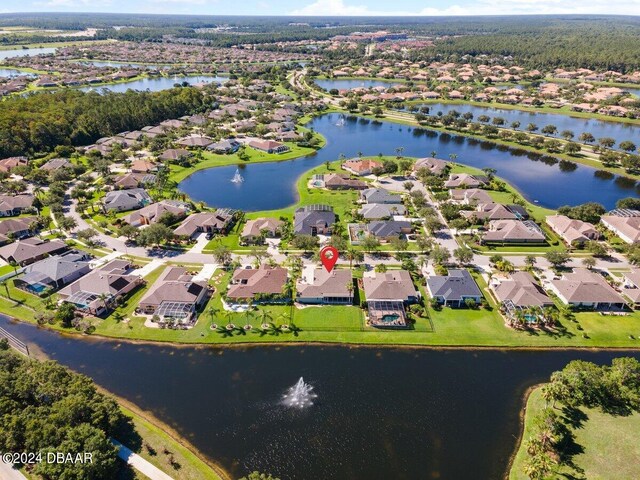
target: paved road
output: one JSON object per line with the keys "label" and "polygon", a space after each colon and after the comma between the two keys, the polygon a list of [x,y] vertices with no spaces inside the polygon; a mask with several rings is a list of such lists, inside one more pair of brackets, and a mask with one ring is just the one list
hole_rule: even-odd
{"label": "paved road", "polygon": [[5,480],[27,480],[27,478],[19,471],[13,468],[13,464],[4,463],[0,458],[0,479]]}
{"label": "paved road", "polygon": [[174,479],[152,464],[117,441],[112,439],[112,443],[119,448],[118,457],[137,470],[152,480],[172,480]]}

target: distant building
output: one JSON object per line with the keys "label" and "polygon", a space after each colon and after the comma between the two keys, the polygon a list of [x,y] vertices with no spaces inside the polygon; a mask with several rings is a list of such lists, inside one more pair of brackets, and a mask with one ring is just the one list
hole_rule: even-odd
{"label": "distant building", "polygon": [[289,147],[282,143],[276,141],[270,140],[253,140],[249,142],[249,146],[255,149],[263,151],[270,154],[276,154],[283,153],[289,151]]}
{"label": "distant building", "polygon": [[127,211],[141,208],[153,202],[152,199],[144,189],[138,188],[133,189],[108,191],[103,200],[103,207],[105,211],[115,210],[116,211]]}
{"label": "distant building", "polygon": [[28,265],[51,255],[62,252],[68,249],[67,245],[63,242],[59,240],[55,240],[49,241],[36,238],[28,238],[11,243],[0,248],[0,257],[8,263],[13,262],[22,266]]}

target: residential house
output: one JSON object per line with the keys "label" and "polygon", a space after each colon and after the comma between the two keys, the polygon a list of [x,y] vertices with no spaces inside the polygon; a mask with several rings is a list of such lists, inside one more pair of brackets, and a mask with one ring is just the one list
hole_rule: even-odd
{"label": "residential house", "polygon": [[369,220],[387,219],[397,215],[405,215],[407,211],[403,204],[365,204],[358,212],[364,219]]}
{"label": "residential house", "polygon": [[392,194],[386,190],[381,188],[370,188],[365,190],[360,193],[360,199],[368,204],[402,204],[402,199],[401,195],[396,195]]}
{"label": "residential house", "polygon": [[623,273],[623,278],[624,280],[622,293],[631,300],[632,303],[636,308],[640,306],[640,268],[634,268],[629,272]]}
{"label": "residential house", "polygon": [[451,189],[452,188],[479,188],[487,185],[489,181],[485,178],[480,176],[472,175],[465,173],[458,173],[454,174],[450,174],[449,178],[444,184],[445,188]]}
{"label": "residential house", "polygon": [[596,229],[591,223],[585,222],[567,217],[563,215],[552,215],[546,217],[546,222],[552,230],[556,233],[569,245],[583,244],[588,241],[592,240],[596,240],[600,237],[600,233]]}
{"label": "residential house", "polygon": [[365,272],[363,276],[363,287],[367,302],[376,301],[396,301],[404,303],[416,303],[420,296],[414,285],[409,272],[402,270],[389,270],[386,272],[374,272],[376,271]]}
{"label": "residential house", "polygon": [[157,165],[153,162],[148,160],[142,159],[138,159],[131,163],[130,169],[132,173],[147,173],[157,171]]}
{"label": "residential house", "polygon": [[181,219],[186,216],[189,210],[189,207],[186,203],[174,200],[162,200],[162,201],[148,205],[127,215],[122,218],[122,221],[136,227],[156,223],[166,214],[173,214],[177,219]]}
{"label": "residential house", "polygon": [[439,304],[452,307],[462,307],[466,305],[466,301],[470,299],[476,304],[480,304],[483,297],[481,291],[470,273],[465,269],[449,269],[448,274],[443,276],[436,275],[428,278],[426,283],[427,289],[431,297],[436,299]]}
{"label": "residential house", "polygon": [[265,264],[256,269],[237,269],[232,276],[226,297],[232,301],[253,301],[260,302],[277,300],[282,301],[285,295],[285,286],[287,282],[287,269],[278,266],[272,267]]}
{"label": "residential house", "polygon": [[31,226],[36,219],[36,217],[20,217],[18,218],[5,220],[0,223],[0,244],[8,242],[14,239],[21,239],[32,235]]}
{"label": "residential house", "polygon": [[9,263],[14,262],[21,266],[25,266],[51,255],[65,251],[68,247],[65,243],[59,240],[54,240],[50,241],[32,237],[17,241],[7,245],[0,247],[0,258]]}
{"label": "residential house", "polygon": [[571,273],[567,273],[559,280],[552,280],[549,287],[564,303],[577,307],[591,308],[598,310],[616,310],[623,309],[627,303],[624,299],[606,280],[601,274],[584,268],[577,268]]}
{"label": "residential house", "polygon": [[413,171],[416,175],[420,170],[426,169],[430,173],[437,176],[443,175],[447,170],[449,165],[446,161],[438,159],[432,157],[423,158],[417,159],[413,166]]}
{"label": "residential house", "polygon": [[333,173],[330,174],[318,175],[314,179],[324,185],[324,187],[330,190],[345,190],[349,189],[354,190],[363,190],[368,188],[368,184],[366,182],[356,179],[351,179],[348,175]]}
{"label": "residential house", "polygon": [[205,303],[209,290],[207,282],[203,280],[198,281],[182,267],[170,267],[165,269],[161,275],[142,298],[138,304],[137,311],[146,315],[153,315],[159,317],[159,323],[174,321],[184,324],[191,324],[195,322],[197,310]]}
{"label": "residential house", "polygon": [[297,282],[296,293],[296,301],[305,304],[340,304],[349,305],[353,304],[353,278],[350,270],[333,269],[330,273],[325,268],[309,267],[304,269],[302,276]]}
{"label": "residential house", "polygon": [[140,276],[130,274],[131,265],[127,260],[116,259],[94,270],[58,291],[58,297],[63,301],[74,304],[78,309],[86,313],[98,316],[104,314],[116,305],[117,299],[129,293],[145,282]]}
{"label": "residential house", "polygon": [[383,242],[388,242],[394,239],[398,239],[402,236],[412,233],[412,227],[410,222],[406,221],[385,220],[371,221],[367,226],[368,234]]}
{"label": "residential house", "polygon": [[274,218],[259,218],[247,221],[241,233],[240,237],[243,243],[248,244],[256,243],[264,235],[267,237],[272,238],[278,236],[281,228],[284,222]]}
{"label": "residential house", "polygon": [[58,170],[62,168],[72,168],[73,166],[69,160],[65,158],[54,158],[49,160],[39,168],[46,171],[50,172]]}
{"label": "residential house", "polygon": [[192,153],[185,149],[166,149],[158,158],[163,161],[172,161],[174,162],[183,158],[188,158],[192,156]]}
{"label": "residential house", "polygon": [[35,198],[32,194],[20,194],[18,195],[0,195],[0,217],[12,216],[19,215],[28,210],[32,209]]}
{"label": "residential house", "polygon": [[232,226],[235,219],[233,212],[226,209],[219,209],[214,212],[201,212],[189,216],[174,230],[174,234],[180,236],[191,237],[198,233],[206,232],[209,233],[227,233]]}
{"label": "residential house", "polygon": [[524,221],[518,220],[494,220],[489,223],[489,229],[482,237],[482,243],[503,243],[526,244],[542,244],[546,242],[545,234],[535,222],[528,220]]}
{"label": "residential house", "polygon": [[382,168],[382,163],[378,161],[370,159],[362,159],[358,158],[345,161],[341,166],[345,170],[359,176],[363,176],[370,175],[375,168]]}
{"label": "residential house", "polygon": [[206,148],[215,142],[214,140],[206,136],[193,134],[186,137],[179,139],[175,143],[181,146],[191,148]]}
{"label": "residential house", "polygon": [[248,145],[253,148],[259,150],[263,151],[270,154],[278,154],[283,153],[289,151],[289,147],[282,143],[276,141],[270,140],[251,140]]}
{"label": "residential house", "polygon": [[489,194],[484,190],[472,188],[468,189],[451,189],[449,192],[451,199],[459,202],[463,204],[469,205],[488,204],[493,203],[493,200]]}
{"label": "residential house", "polygon": [[153,184],[156,180],[156,175],[149,173],[127,173],[116,178],[113,186],[117,189],[126,189],[141,188],[144,186]]}
{"label": "residential house", "polygon": [[39,294],[48,289],[58,289],[70,283],[87,274],[91,271],[89,262],[90,258],[87,253],[75,251],[70,251],[59,255],[49,257],[27,266],[19,277],[14,278],[13,282],[16,288],[20,288],[35,294]]}
{"label": "residential house", "polygon": [[332,207],[327,205],[318,204],[301,207],[297,209],[294,214],[294,234],[321,235],[331,235],[331,226],[336,222],[336,217]]}
{"label": "residential house", "polygon": [[632,210],[618,210],[609,213],[601,217],[602,224],[628,244],[640,242],[640,211]]}
{"label": "residential house", "polygon": [[0,160],[0,172],[9,172],[13,169],[19,166],[24,166],[28,165],[28,161],[27,157],[21,156],[17,156],[15,157],[11,157]]}
{"label": "residential house", "polygon": [[506,279],[494,278],[490,286],[497,299],[505,308],[509,312],[513,312],[517,309],[526,309],[530,307],[543,307],[554,306],[553,302],[539,284],[529,272],[521,271],[509,274]]}
{"label": "residential house", "polygon": [[516,220],[517,216],[504,205],[496,203],[486,203],[484,204],[478,204],[475,210],[467,211],[469,210],[464,210],[460,211],[461,216],[465,218],[474,224],[481,223],[485,221],[502,220]]}
{"label": "residential house", "polygon": [[237,152],[241,145],[241,143],[234,139],[223,139],[223,140],[211,144],[207,146],[207,150],[213,151],[214,153],[225,154],[231,154]]}
{"label": "residential house", "polygon": [[127,211],[141,208],[152,203],[152,199],[144,189],[138,188],[132,188],[134,189],[122,190],[116,190],[108,192],[103,199],[103,207],[105,211],[115,210],[116,211]]}

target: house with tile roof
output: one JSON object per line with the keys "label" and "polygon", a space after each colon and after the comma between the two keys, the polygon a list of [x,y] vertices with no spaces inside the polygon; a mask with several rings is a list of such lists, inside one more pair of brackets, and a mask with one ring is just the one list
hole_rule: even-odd
{"label": "house with tile roof", "polygon": [[431,297],[436,299],[440,305],[452,307],[464,307],[468,299],[472,300],[477,304],[481,303],[483,296],[477,284],[469,272],[465,269],[449,269],[448,275],[438,275],[430,276],[427,280],[426,286]]}
{"label": "house with tile roof", "polygon": [[551,280],[549,288],[560,298],[563,303],[576,307],[585,308],[590,308],[598,310],[619,310],[624,308],[626,304],[625,300],[606,280],[601,274],[584,268],[577,268],[571,273],[565,273],[560,280]]}
{"label": "house with tile roof", "polygon": [[251,301],[265,303],[276,301],[280,303],[287,300],[288,296],[284,290],[287,282],[288,274],[286,269],[278,266],[274,267],[264,264],[256,269],[251,268],[247,269],[240,268],[235,271],[230,281],[226,296],[229,300],[242,302]]}
{"label": "house with tile roof", "polygon": [[309,267],[304,269],[300,278],[297,282],[296,293],[296,301],[300,303],[309,304],[336,304],[351,305],[353,302],[353,278],[350,270],[333,269],[330,273],[323,267]]}

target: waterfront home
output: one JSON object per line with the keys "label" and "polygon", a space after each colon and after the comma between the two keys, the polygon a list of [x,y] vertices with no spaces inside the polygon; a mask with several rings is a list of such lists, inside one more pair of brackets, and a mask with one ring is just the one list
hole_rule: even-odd
{"label": "waterfront home", "polygon": [[37,238],[26,238],[1,247],[0,248],[0,257],[8,263],[13,262],[21,266],[25,266],[51,255],[62,252],[68,249],[67,245],[63,242],[59,240],[54,240],[50,241]]}
{"label": "waterfront home", "polygon": [[251,140],[248,145],[253,148],[270,154],[278,154],[283,153],[289,151],[289,147],[282,143],[276,141],[270,140]]}
{"label": "waterfront home", "polygon": [[175,162],[184,158],[188,158],[192,156],[192,153],[185,149],[176,149],[172,148],[164,151],[158,158],[163,161],[171,161]]}
{"label": "waterfront home", "polygon": [[439,176],[445,173],[449,166],[448,162],[438,159],[431,157],[428,157],[417,159],[413,166],[413,171],[415,175],[422,170],[426,170],[431,174]]}
{"label": "waterfront home", "polygon": [[382,168],[382,163],[378,161],[370,159],[359,159],[351,159],[346,161],[341,165],[342,169],[346,170],[356,175],[361,176],[371,175],[375,168]]}
{"label": "waterfront home", "polygon": [[640,306],[640,268],[635,268],[628,272],[623,273],[623,285],[624,287],[622,291],[625,296],[629,298],[634,306],[636,307]]}
{"label": "waterfront home", "polygon": [[69,160],[65,158],[54,158],[49,160],[39,168],[46,171],[50,172],[58,170],[62,168],[72,168],[73,166]]}
{"label": "waterfront home", "polygon": [[427,289],[431,297],[435,299],[439,304],[451,307],[465,307],[467,299],[473,300],[474,304],[480,304],[483,296],[477,284],[469,272],[465,269],[449,269],[448,274],[443,276],[435,275],[428,278],[426,284]]}
{"label": "waterfront home", "polygon": [[569,245],[581,245],[590,240],[596,240],[600,237],[600,233],[596,229],[591,223],[585,222],[562,215],[552,215],[546,217],[546,222],[552,230],[556,233]]}
{"label": "waterfront home", "polygon": [[367,225],[368,234],[383,242],[389,242],[394,239],[397,239],[412,232],[412,226],[410,222],[406,221],[384,220],[380,220],[378,221],[373,221]]}
{"label": "waterfront home", "polygon": [[154,162],[147,160],[143,159],[139,159],[132,162],[129,170],[133,173],[147,173],[157,171],[158,167]]}
{"label": "waterfront home", "polygon": [[336,222],[336,217],[332,207],[328,205],[318,204],[305,206],[295,210],[294,217],[294,234],[321,235],[331,235],[331,226]]}
{"label": "waterfront home", "polygon": [[123,175],[116,178],[113,185],[115,189],[127,189],[140,188],[147,185],[151,185],[155,183],[157,177],[153,174],[149,173],[127,173]]}
{"label": "waterfront home", "polygon": [[365,190],[360,193],[360,200],[364,201],[364,203],[371,204],[402,204],[402,198],[400,195],[396,195],[392,194],[386,190],[381,188],[370,188]]}
{"label": "waterfront home", "polygon": [[543,232],[535,222],[528,220],[524,221],[518,220],[494,220],[489,223],[489,230],[482,235],[482,243],[501,243],[524,244],[542,244],[546,242],[546,238]]}
{"label": "waterfront home", "polygon": [[354,290],[352,274],[350,270],[333,269],[330,273],[323,267],[315,267],[311,266],[304,269],[301,278],[297,281],[296,296],[296,301],[305,304],[338,304],[351,305],[353,302],[353,292]]}
{"label": "waterfront home", "polygon": [[505,206],[501,204],[491,202],[489,203],[478,204],[474,210],[464,210],[460,211],[461,216],[465,218],[474,224],[481,223],[485,221],[500,220],[514,220],[518,217]]}
{"label": "waterfront home", "polygon": [[18,218],[10,219],[0,222],[0,244],[9,242],[13,239],[19,239],[27,237],[33,234],[31,227],[36,218],[37,217],[20,217]]}
{"label": "waterfront home", "polygon": [[138,312],[147,315],[157,316],[159,323],[174,321],[184,324],[193,324],[196,319],[196,312],[206,301],[209,290],[206,280],[194,281],[194,277],[188,273],[184,267],[170,267],[165,269],[157,281],[153,284],[140,301],[137,308]]}
{"label": "waterfront home", "polygon": [[407,211],[403,204],[364,204],[358,212],[365,220],[374,220],[387,219],[397,215],[405,215]]}
{"label": "waterfront home", "polygon": [[414,285],[409,272],[402,270],[389,270],[386,272],[379,272],[371,271],[363,273],[363,287],[367,302],[374,301],[398,301],[404,303],[413,303],[417,302],[420,296]]}
{"label": "waterfront home", "polygon": [[553,306],[553,302],[539,284],[529,272],[519,271],[507,275],[505,278],[494,277],[490,286],[497,300],[504,306],[506,310],[511,312],[515,309],[525,309],[531,307],[542,307]]}
{"label": "waterfront home", "polygon": [[229,154],[237,152],[241,145],[241,143],[236,140],[232,139],[224,139],[217,142],[213,143],[207,146],[206,149],[219,154]]}
{"label": "waterfront home", "polygon": [[453,189],[449,190],[449,194],[451,199],[466,205],[471,205],[486,204],[493,203],[491,196],[484,190],[472,188],[470,189]]}
{"label": "waterfront home", "polygon": [[189,148],[206,148],[215,142],[209,137],[197,134],[193,134],[182,138],[174,142],[178,145]]}
{"label": "waterfront home", "polygon": [[17,195],[0,195],[0,216],[2,217],[19,215],[24,212],[32,208],[35,200],[34,196],[30,194],[21,194]]}
{"label": "waterfront home", "polygon": [[274,218],[258,218],[246,222],[241,233],[240,238],[244,244],[252,244],[256,243],[261,239],[265,237],[269,238],[273,238],[279,235],[282,226],[284,222]]}
{"label": "waterfront home", "polygon": [[180,236],[191,237],[198,233],[206,232],[209,233],[227,233],[232,226],[235,218],[232,212],[226,209],[219,209],[214,212],[201,212],[189,216],[174,230],[174,234]]}
{"label": "waterfront home", "polygon": [[49,257],[27,266],[21,275],[13,280],[14,286],[33,293],[38,294],[48,289],[58,289],[70,283],[87,274],[91,271],[89,262],[90,256],[84,252],[70,251],[59,255]]}
{"label": "waterfront home", "polygon": [[368,184],[366,182],[356,179],[349,178],[349,175],[334,173],[319,175],[315,175],[312,181],[313,183],[328,189],[331,190],[363,190],[368,188]]}
{"label": "waterfront home", "polygon": [[162,200],[162,201],[148,205],[127,215],[122,218],[122,221],[136,227],[156,223],[166,214],[172,214],[177,219],[181,219],[186,216],[189,210],[189,207],[186,203],[174,200]]}
{"label": "waterfront home", "polygon": [[0,172],[5,172],[9,173],[13,169],[19,166],[27,166],[29,161],[27,157],[21,156],[17,156],[15,157],[11,157],[0,160]]}
{"label": "waterfront home", "polygon": [[601,223],[608,229],[614,233],[625,242],[631,244],[631,243],[640,242],[640,211],[634,210],[628,210],[615,210],[601,217]]}
{"label": "waterfront home", "polygon": [[488,184],[488,180],[484,177],[469,174],[465,173],[459,173],[455,174],[450,174],[448,180],[444,183],[444,187],[449,189],[454,188],[477,188],[486,186]]}
{"label": "waterfront home", "polygon": [[139,209],[153,202],[148,193],[143,188],[133,188],[135,189],[121,190],[116,190],[108,192],[103,199],[103,209],[107,212],[113,210],[118,212]]}
{"label": "waterfront home", "polygon": [[577,268],[571,273],[565,273],[560,280],[552,280],[549,287],[560,299],[563,303],[577,307],[590,308],[598,310],[619,310],[625,308],[626,302],[624,299],[606,280],[601,274],[584,268]]}
{"label": "waterfront home", "polygon": [[127,260],[117,259],[93,270],[74,282],[66,286],[58,292],[58,297],[63,301],[74,304],[80,311],[97,316],[101,315],[116,305],[117,299],[129,293],[139,286],[144,284],[144,280],[139,276],[130,274],[132,265]]}
{"label": "waterfront home", "polygon": [[230,301],[255,301],[259,302],[278,301],[282,301],[286,296],[285,288],[287,281],[288,273],[286,269],[278,266],[274,267],[264,264],[256,269],[246,269],[240,268],[235,271],[231,279],[226,296]]}

